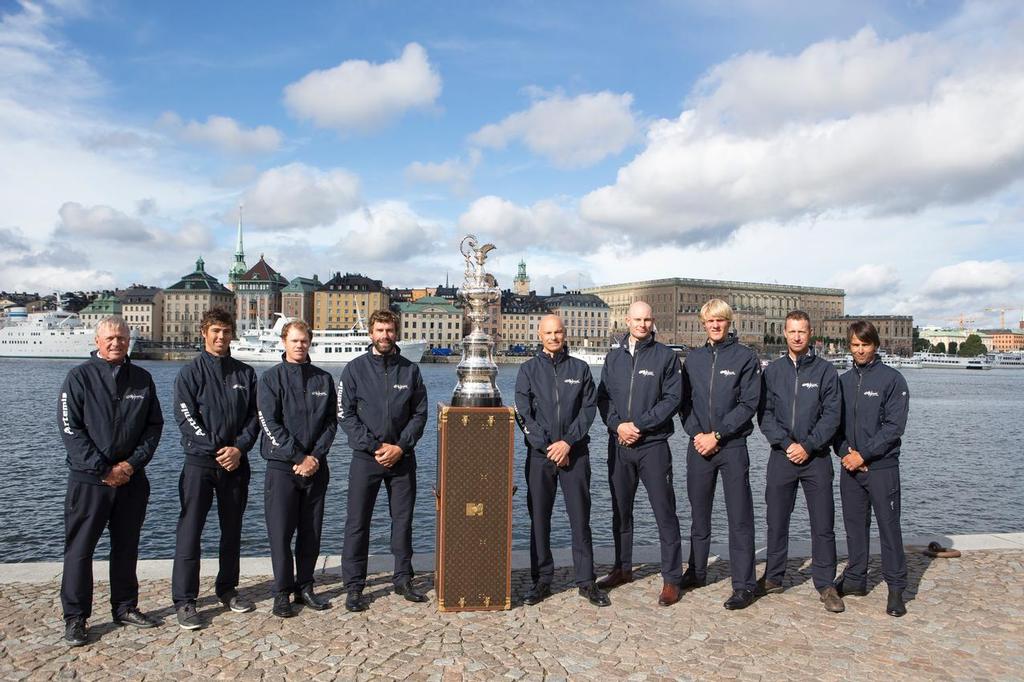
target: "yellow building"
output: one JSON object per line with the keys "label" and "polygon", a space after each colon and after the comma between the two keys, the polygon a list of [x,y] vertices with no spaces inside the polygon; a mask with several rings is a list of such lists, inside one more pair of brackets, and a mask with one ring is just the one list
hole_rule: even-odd
{"label": "yellow building", "polygon": [[322,285],[314,294],[313,314],[313,325],[315,329],[347,329],[367,325],[370,314],[377,310],[388,309],[390,305],[389,293],[380,280],[371,279],[360,274],[336,273],[333,277]]}
{"label": "yellow building", "polygon": [[880,349],[899,355],[908,356],[913,353],[913,316],[881,315],[848,315],[842,317],[825,319],[822,328],[815,328],[815,335],[836,341],[839,347],[845,346],[849,326],[853,321],[862,320],[871,322],[877,329],[881,342]]}
{"label": "yellow building", "polygon": [[506,290],[502,294],[499,338],[495,340],[497,351],[506,352],[512,347],[520,346],[526,349],[534,349],[539,342],[538,335],[539,323],[542,318],[549,313],[543,298],[530,293],[522,294]]}
{"label": "yellow building", "polygon": [[234,294],[212,276],[205,272],[205,263],[201,257],[196,261],[196,270],[173,285],[164,290],[163,327],[164,341],[170,342],[196,344],[202,343],[201,326],[201,318],[206,311],[215,307],[222,308],[230,313],[234,311]]}
{"label": "yellow building", "polygon": [[122,316],[128,324],[130,329],[135,330],[140,339],[159,342],[163,340],[163,320],[164,294],[159,288],[135,285],[117,293],[122,303]]}
{"label": "yellow building", "polygon": [[398,331],[399,343],[403,340],[426,340],[429,349],[440,348],[455,349],[461,347],[462,335],[462,311],[446,299],[428,296],[419,298],[416,302],[404,302],[393,304],[393,308],[399,315],[400,322]]}

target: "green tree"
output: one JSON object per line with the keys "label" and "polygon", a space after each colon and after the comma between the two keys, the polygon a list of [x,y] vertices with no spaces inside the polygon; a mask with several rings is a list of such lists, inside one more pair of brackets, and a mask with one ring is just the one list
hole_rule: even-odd
{"label": "green tree", "polygon": [[939,342],[931,347],[931,352],[935,353],[946,354],[946,347],[944,342]]}
{"label": "green tree", "polygon": [[929,340],[918,337],[913,340],[913,352],[924,352],[929,351],[931,345]]}
{"label": "green tree", "polygon": [[981,340],[980,336],[976,334],[970,334],[964,342],[960,346],[957,352],[958,356],[963,357],[974,357],[986,354],[988,350]]}
{"label": "green tree", "polygon": [[958,346],[957,342],[951,341],[948,345],[947,350],[949,355],[957,355]]}

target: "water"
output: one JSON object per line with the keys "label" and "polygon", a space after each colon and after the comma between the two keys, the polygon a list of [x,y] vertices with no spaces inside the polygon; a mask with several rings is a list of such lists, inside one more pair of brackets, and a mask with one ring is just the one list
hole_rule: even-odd
{"label": "water", "polygon": [[[907,370],[905,374],[911,390],[911,412],[902,454],[903,528],[905,535],[1024,531],[1024,467],[1021,444],[1024,440],[1024,371]],[[0,359],[0,402],[4,407],[0,420],[0,471],[0,562],[58,560],[62,558],[63,530],[62,510],[66,484],[65,454],[57,426],[57,397],[61,383],[74,361]],[[172,383],[183,362],[140,362],[157,382],[166,422],[160,449],[147,469],[152,489],[140,550],[140,558],[172,558],[178,509],[177,482],[183,457],[170,407]],[[414,543],[415,551],[434,551],[435,517],[432,489],[436,476],[436,401],[449,399],[455,382],[454,365],[422,365],[431,405],[426,431],[417,449],[419,492],[415,510]],[[331,475],[322,543],[323,553],[341,554],[348,460],[351,455],[341,429],[330,455]],[[605,430],[598,417],[592,429],[592,527],[595,545],[611,546],[611,506],[606,473]],[[243,555],[268,556],[262,494],[264,463],[256,451],[251,456],[253,475],[243,531]],[[764,485],[768,447],[757,430],[749,440],[758,544],[763,545],[765,533]],[[529,534],[523,471],[525,450],[517,437],[513,542],[516,549],[527,549]],[[684,435],[679,429],[670,442],[676,457],[674,480],[683,537],[688,536],[689,514],[685,483]],[[657,544],[657,529],[642,485],[636,500],[635,543]],[[389,524],[385,494],[382,488],[371,531],[371,552],[388,553]],[[556,500],[551,543],[557,547],[571,544],[568,521],[561,499]],[[803,495],[799,493],[790,529],[793,540],[810,538]],[[724,500],[719,485],[713,521],[713,541],[727,540]],[[216,555],[218,533],[216,512],[212,509],[203,538],[204,554]],[[507,404],[511,401],[517,366],[500,366],[498,382]],[[105,534],[96,555],[104,559],[108,550]],[[836,535],[843,537],[842,522],[837,518]],[[341,369],[331,367],[336,378]],[[835,485],[837,511],[840,504]]]}

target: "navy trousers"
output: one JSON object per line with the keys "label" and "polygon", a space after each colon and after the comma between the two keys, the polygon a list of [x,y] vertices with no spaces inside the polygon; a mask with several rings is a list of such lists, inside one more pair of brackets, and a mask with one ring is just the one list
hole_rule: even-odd
{"label": "navy trousers", "polygon": [[900,523],[901,505],[901,495],[899,465],[883,468],[874,468],[866,472],[850,473],[844,469],[840,475],[840,489],[848,548],[849,561],[843,575],[844,589],[866,588],[872,508],[879,528],[883,577],[890,589],[904,590],[907,583],[907,568]]}
{"label": "navy trousers", "polygon": [[110,548],[109,567],[112,615],[116,617],[138,605],[138,583],[136,570],[140,535],[146,512],[150,491],[149,481],[143,471],[137,471],[124,486],[115,487],[68,480],[64,511],[65,541],[61,598],[64,619],[89,618],[92,610],[93,588],[92,560],[95,549],[104,528],[109,529]]}
{"label": "navy trousers", "polygon": [[620,446],[615,435],[609,438],[609,482],[613,505],[612,527],[615,547],[615,568],[632,571],[633,529],[633,508],[638,482],[642,482],[646,489],[658,527],[661,552],[661,572],[665,582],[678,582],[682,576],[682,562],[681,541],[672,476],[671,452],[666,441],[658,441],[636,448]]}
{"label": "navy trousers", "polygon": [[788,555],[790,522],[795,503],[798,485],[802,487],[810,519],[812,552],[812,581],[817,590],[830,586],[835,580],[837,558],[834,528],[833,465],[830,455],[813,456],[802,465],[791,463],[781,451],[773,451],[769,456],[765,496],[767,512],[767,559],[764,578],[779,584],[783,583]]}
{"label": "navy trousers", "polygon": [[395,585],[409,581],[414,576],[412,565],[412,520],[416,495],[416,461],[414,453],[407,453],[390,469],[379,464],[374,458],[354,453],[349,467],[347,509],[342,559],[343,580],[347,591],[363,591],[366,580],[372,513],[382,482],[387,492],[391,522],[390,546],[394,559],[393,581]]}
{"label": "navy trousers", "polygon": [[561,486],[566,511],[569,517],[572,541],[572,551],[576,583],[580,586],[587,586],[595,580],[590,515],[591,504],[590,491],[590,471],[589,451],[582,447],[579,452],[571,451],[569,464],[563,468],[558,467],[547,457],[529,452],[526,458],[527,504],[531,522],[530,542],[531,574],[534,583],[552,583],[554,571],[554,564],[550,544],[551,519],[557,487]]}
{"label": "navy trousers", "polygon": [[238,468],[230,472],[220,467],[210,468],[189,463],[187,459],[179,478],[180,511],[177,525],[175,552],[172,574],[172,598],[176,606],[196,601],[199,591],[201,551],[201,537],[213,500],[216,496],[220,530],[219,571],[214,585],[218,598],[230,593],[238,586],[242,521],[247,504],[251,472],[248,458],[242,457]]}
{"label": "navy trousers", "polygon": [[710,550],[711,520],[714,499],[719,473],[723,484],[729,532],[729,558],[733,589],[755,590],[756,586],[754,563],[754,525],[752,493],[749,481],[749,456],[745,442],[733,445],[708,458],[701,456],[690,441],[687,453],[687,490],[692,514],[689,563],[687,570],[693,572],[699,580],[705,581]]}
{"label": "navy trousers", "polygon": [[[329,469],[324,461],[316,472],[312,477],[301,477],[289,471],[268,466],[266,470],[264,495],[265,501],[265,514],[274,576],[273,587],[275,594],[296,592],[315,583],[313,576],[319,554],[326,492],[329,480]],[[295,537],[295,550],[293,556],[292,547],[292,538]]]}

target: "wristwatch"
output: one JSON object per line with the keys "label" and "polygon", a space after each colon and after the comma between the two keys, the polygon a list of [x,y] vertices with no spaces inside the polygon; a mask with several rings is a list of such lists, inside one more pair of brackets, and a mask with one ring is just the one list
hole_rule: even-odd
{"label": "wristwatch", "polygon": [[721,441],[722,437],[721,433],[717,431],[716,430],[713,434],[716,440],[717,441]]}

